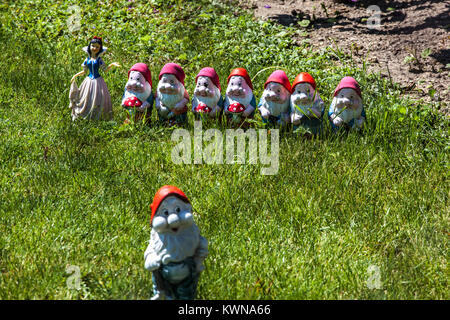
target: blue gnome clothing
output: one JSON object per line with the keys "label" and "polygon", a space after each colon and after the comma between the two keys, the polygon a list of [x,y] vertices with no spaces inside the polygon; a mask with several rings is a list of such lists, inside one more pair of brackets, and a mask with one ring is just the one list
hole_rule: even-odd
{"label": "blue gnome clothing", "polygon": [[[154,295],[160,295],[162,291],[167,299],[171,300],[175,299],[178,300],[194,300],[199,279],[199,272],[196,271],[196,265],[193,257],[189,257],[179,262],[171,262],[165,265],[161,265],[158,269],[152,272],[153,291]],[[184,269],[186,273],[186,277],[181,280],[176,279],[173,275],[172,268]]]}

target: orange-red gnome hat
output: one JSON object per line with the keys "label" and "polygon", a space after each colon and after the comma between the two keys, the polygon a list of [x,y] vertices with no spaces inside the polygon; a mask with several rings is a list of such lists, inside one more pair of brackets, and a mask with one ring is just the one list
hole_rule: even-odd
{"label": "orange-red gnome hat", "polygon": [[150,222],[152,222],[154,216],[160,205],[163,200],[169,196],[176,196],[182,200],[188,203],[190,203],[186,195],[180,189],[175,186],[167,185],[165,185],[158,190],[155,195],[152,203],[150,206],[152,213]]}
{"label": "orange-red gnome hat", "polygon": [[250,78],[248,73],[246,69],[242,68],[236,68],[234,69],[233,69],[227,79],[227,84],[232,76],[242,76],[245,80],[247,84],[251,89],[253,92],[253,86]]}
{"label": "orange-red gnome hat", "polygon": [[295,86],[300,83],[306,83],[310,84],[313,88],[315,91],[316,87],[316,83],[314,79],[309,73],[305,72],[301,72],[301,73],[297,75],[292,84],[292,94],[295,89]]}

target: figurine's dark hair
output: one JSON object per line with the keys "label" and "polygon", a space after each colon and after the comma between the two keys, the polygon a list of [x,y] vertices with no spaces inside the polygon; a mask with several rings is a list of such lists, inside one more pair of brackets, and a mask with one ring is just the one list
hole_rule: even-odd
{"label": "figurine's dark hair", "polygon": [[[92,56],[91,50],[90,47],[92,43],[96,43],[100,45],[100,48],[98,53],[97,54],[97,55],[101,53],[103,50],[102,39],[99,37],[94,37],[89,43],[87,50],[90,57]],[[94,58],[96,58],[95,56]]]}

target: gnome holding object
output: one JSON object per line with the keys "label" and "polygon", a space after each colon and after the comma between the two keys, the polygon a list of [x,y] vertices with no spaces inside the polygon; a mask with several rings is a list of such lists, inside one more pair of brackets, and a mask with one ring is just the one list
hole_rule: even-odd
{"label": "gnome holding object", "polygon": [[193,219],[192,207],[186,195],[178,187],[166,185],[158,190],[151,205],[152,214],[151,219],[152,229],[149,244],[144,254],[145,268],[152,272],[153,290],[153,300],[172,299],[183,299],[193,300],[195,296],[200,273],[204,270],[203,262],[208,254],[208,241],[200,235],[200,231]]}
{"label": "gnome holding object", "polygon": [[296,76],[292,85],[291,104],[291,122],[293,125],[295,130],[300,126],[310,130],[314,135],[320,132],[324,110],[324,103],[316,89],[316,83],[313,77],[309,73],[303,72]]}
{"label": "gnome holding object", "polygon": [[131,67],[131,68],[128,72],[128,79],[122,101],[122,106],[128,111],[125,123],[130,123],[130,116],[136,121],[144,120],[146,124],[150,124],[151,118],[151,114],[154,100],[154,96],[152,92],[152,86],[151,73],[147,65],[143,63],[137,63]]}
{"label": "gnome holding object", "polygon": [[334,97],[330,106],[328,116],[332,127],[336,132],[340,127],[344,127],[348,129],[353,128],[361,128],[365,121],[366,116],[362,100],[361,91],[359,85],[355,79],[349,76],[342,78],[334,93]]}
{"label": "gnome holding object", "polygon": [[258,108],[264,123],[268,123],[274,126],[286,126],[290,120],[290,106],[291,84],[285,72],[281,70],[275,70],[268,78],[264,85],[264,91],[259,104]]}
{"label": "gnome holding object", "polygon": [[187,120],[187,107],[186,105],[189,101],[189,96],[184,85],[185,74],[181,66],[175,63],[167,63],[162,69],[159,75],[159,81],[157,89],[157,95],[155,104],[160,122],[169,124],[170,126],[178,124],[184,124]]}
{"label": "gnome holding object", "polygon": [[192,111],[198,118],[201,113],[207,114],[211,118],[219,118],[222,111],[223,105],[223,101],[220,90],[221,90],[219,78],[216,72],[213,68],[207,67],[201,70],[196,77],[196,86],[193,97],[192,102]]}
{"label": "gnome holding object", "polygon": [[228,83],[224,104],[224,108],[228,123],[235,127],[247,128],[248,124],[245,120],[248,118],[253,118],[254,113],[256,106],[256,101],[253,92],[253,88],[251,80],[246,69],[242,68],[233,69],[227,79],[227,85]]}

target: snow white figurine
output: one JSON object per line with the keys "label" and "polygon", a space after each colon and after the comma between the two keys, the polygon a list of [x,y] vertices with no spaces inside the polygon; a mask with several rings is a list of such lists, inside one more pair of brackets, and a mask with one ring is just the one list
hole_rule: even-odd
{"label": "snow white figurine", "polygon": [[[104,80],[99,73],[99,70],[107,71],[113,66],[120,67],[119,63],[111,63],[107,68],[101,57],[108,49],[102,45],[102,38],[94,36],[87,47],[82,48],[88,56],[82,65],[83,70],[72,77],[70,91],[69,95],[70,103],[69,107],[72,111],[72,121],[80,117],[97,120],[101,118],[108,120],[112,118],[112,106],[110,94]],[[88,74],[78,89],[76,82],[76,78],[84,74]]]}

